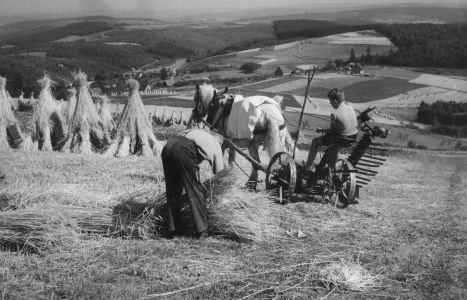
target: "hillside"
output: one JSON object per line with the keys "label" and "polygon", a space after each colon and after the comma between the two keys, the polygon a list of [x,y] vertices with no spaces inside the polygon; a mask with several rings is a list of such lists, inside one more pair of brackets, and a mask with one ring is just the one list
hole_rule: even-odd
{"label": "hillside", "polygon": [[[159,297],[214,299],[253,297],[318,299],[332,295],[332,299],[391,298],[395,296],[411,299],[464,298],[467,294],[463,279],[466,269],[463,259],[466,253],[465,228],[467,170],[465,154],[423,152],[389,157],[374,180],[364,188],[360,203],[344,210],[316,202],[304,201],[283,205],[271,202],[263,192],[253,193],[242,190],[238,196],[263,205],[257,215],[265,210],[280,221],[262,229],[278,236],[261,242],[242,243],[214,235],[201,242],[187,237],[148,239],[131,239],[83,233],[63,236],[62,244],[40,254],[4,249],[0,250],[0,263],[2,270],[0,281],[3,296],[7,299],[53,298],[140,299]],[[40,207],[35,216],[40,220],[40,213],[54,211],[53,215],[59,218],[66,214],[66,209],[78,209],[90,216],[130,197],[131,193],[151,191],[146,197],[150,200],[163,190],[163,177],[160,159],[136,158],[107,159],[99,156],[41,152],[34,154],[0,150],[0,165],[7,178],[0,182],[0,191],[7,197],[26,196],[16,211],[2,211],[1,215],[20,215],[30,207]],[[340,281],[330,281],[327,275],[331,267],[339,269],[356,264],[370,275],[369,289],[350,290]],[[237,168],[234,172],[238,178],[234,185],[247,179]],[[60,227],[53,227],[49,239],[55,238]],[[364,274],[356,273],[357,284]],[[96,219],[87,219],[88,224]]]}
{"label": "hillside", "polygon": [[18,31],[11,32],[15,26],[7,25],[0,27],[0,74],[17,81],[8,85],[9,92],[16,97],[22,89],[28,96],[31,90],[37,91],[36,79],[45,71],[56,77],[69,77],[70,73],[79,69],[85,70],[92,79],[96,74],[109,79],[118,74],[150,64],[154,69],[173,59],[205,56],[233,44],[265,39],[273,39],[274,35],[270,24],[222,25],[209,26],[185,25],[174,26],[157,20],[145,19],[119,19],[100,17],[67,20],[31,21],[17,23]]}
{"label": "hillside", "polygon": [[453,6],[419,5],[410,4],[404,5],[400,3],[388,6],[383,6],[363,7],[359,9],[350,9],[345,7],[336,12],[314,12],[306,7],[302,7],[303,13],[285,14],[278,14],[265,18],[272,21],[283,19],[313,19],[318,20],[331,21],[342,24],[351,25],[358,25],[376,23],[455,23],[467,21],[467,6],[458,1],[458,7]]}
{"label": "hillside", "polygon": [[[316,64],[320,67],[328,66],[338,59],[344,63],[349,57],[349,53],[353,51],[358,61],[367,64],[387,64],[401,66],[463,68],[466,60],[463,50],[465,45],[465,25],[434,24],[417,24],[407,25],[389,24],[379,25],[366,18],[384,10],[377,8],[370,10],[359,10],[356,18],[352,12],[347,12],[347,16],[369,21],[365,23],[349,21],[345,22],[336,15],[329,14],[333,20],[314,19],[297,19],[293,16],[272,22],[261,20],[222,22],[166,22],[153,19],[93,17],[34,21],[28,21],[0,26],[0,55],[4,65],[0,67],[0,74],[14,79],[12,94],[17,96],[21,89],[32,90],[36,84],[28,75],[20,74],[26,64],[31,64],[29,74],[36,75],[45,71],[62,76],[80,68],[86,71],[90,77],[111,78],[130,70],[143,67],[152,81],[161,75],[157,73],[164,66],[172,66],[173,59],[194,61],[178,70],[200,74],[176,78],[180,85],[191,84],[193,80],[208,78],[219,83],[238,83],[264,79],[271,76],[278,66],[289,72],[299,64]],[[251,62],[261,64],[259,72],[247,76],[238,71],[241,65]],[[420,9],[420,15],[430,16],[438,8]],[[452,10],[448,8],[439,12],[441,17]],[[407,13],[413,13],[417,10],[407,6]],[[397,13],[392,7],[387,13]],[[18,74],[28,78],[19,80]],[[15,71],[14,63],[20,65]]]}
{"label": "hillside", "polygon": [[8,36],[1,39],[0,38],[0,42],[7,44],[16,45],[47,43],[64,38],[71,35],[83,36],[112,29],[112,26],[105,22],[92,22],[90,21],[86,22],[79,22],[68,24],[64,26],[48,30],[44,30],[39,32],[31,33],[16,33],[14,38]]}
{"label": "hillside", "polygon": [[339,24],[334,22],[304,19],[289,19],[287,20],[278,20],[274,21],[273,26],[277,38],[282,39],[297,37],[305,37],[309,38],[318,37],[349,32],[373,29],[373,25],[347,25]]}

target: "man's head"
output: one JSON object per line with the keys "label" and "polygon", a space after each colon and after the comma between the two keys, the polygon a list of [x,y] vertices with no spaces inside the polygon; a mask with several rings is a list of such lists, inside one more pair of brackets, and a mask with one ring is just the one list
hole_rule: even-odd
{"label": "man's head", "polygon": [[345,96],[344,91],[338,88],[332,88],[328,93],[328,97],[330,101],[331,106],[336,109],[338,108],[343,101],[345,101]]}

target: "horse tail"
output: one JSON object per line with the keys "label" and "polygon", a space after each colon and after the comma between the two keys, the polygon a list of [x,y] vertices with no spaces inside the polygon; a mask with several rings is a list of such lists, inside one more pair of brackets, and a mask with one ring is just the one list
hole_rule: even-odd
{"label": "horse tail", "polygon": [[285,149],[288,153],[289,152],[293,151],[294,145],[294,141],[287,127],[283,130],[285,131],[284,136],[284,141]]}
{"label": "horse tail", "polygon": [[271,157],[277,153],[280,152],[284,151],[284,144],[281,138],[280,130],[279,127],[280,125],[277,119],[273,118],[268,118],[268,129],[264,142],[264,146],[270,157]]}

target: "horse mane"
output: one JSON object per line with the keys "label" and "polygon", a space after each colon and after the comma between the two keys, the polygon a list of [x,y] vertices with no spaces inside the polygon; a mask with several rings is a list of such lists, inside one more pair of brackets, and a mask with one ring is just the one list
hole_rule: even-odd
{"label": "horse mane", "polygon": [[211,85],[204,83],[203,85],[199,86],[199,94],[200,100],[203,105],[204,109],[207,109],[210,103],[213,98],[215,90],[215,88]]}

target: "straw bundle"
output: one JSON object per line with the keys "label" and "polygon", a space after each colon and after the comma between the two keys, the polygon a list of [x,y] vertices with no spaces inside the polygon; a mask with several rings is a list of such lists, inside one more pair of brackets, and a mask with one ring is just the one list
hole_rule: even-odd
{"label": "straw bundle", "polygon": [[[259,193],[252,193],[240,188],[242,180],[231,170],[225,170],[217,174],[214,178],[203,183],[207,190],[207,198],[209,233],[213,235],[220,235],[238,241],[262,241],[283,236],[284,232],[279,226],[279,221],[273,217],[281,218],[283,208],[271,202],[266,195]],[[114,222],[122,235],[144,238],[158,238],[167,234],[166,195],[152,196],[155,191],[141,191],[129,196],[118,206],[114,210]],[[189,205],[185,204],[181,211],[181,227],[188,233],[194,231]]]}
{"label": "straw bundle", "polygon": [[154,110],[153,119],[153,123],[155,123],[157,125],[162,125],[163,123],[162,116],[158,114],[158,110],[156,109]]}
{"label": "straw bundle", "polygon": [[[18,100],[18,106],[17,111],[24,111],[22,112],[29,111],[33,111],[35,102],[30,99],[25,99],[22,97],[20,97]],[[22,96],[24,95],[20,95]]]}
{"label": "straw bundle", "polygon": [[169,118],[167,114],[167,117],[166,117],[163,125],[166,127],[171,127],[174,123],[175,110],[173,110],[171,115]]}
{"label": "straw bundle", "polygon": [[6,91],[6,78],[4,77],[0,77],[0,120],[2,120],[8,124],[8,125],[17,123],[16,122],[16,120],[13,114],[8,98]]}
{"label": "straw bundle", "polygon": [[321,274],[324,282],[335,287],[346,290],[357,291],[364,291],[376,287],[376,283],[380,277],[378,276],[372,275],[369,271],[362,267],[360,264],[351,262],[346,262],[342,260],[342,261],[334,263],[325,268],[321,270]]}
{"label": "straw bundle", "polygon": [[19,107],[19,100],[17,99],[13,99],[8,91],[6,89],[6,92],[5,92],[12,111],[18,111]]}
{"label": "straw bundle", "polygon": [[180,115],[178,119],[175,120],[175,123],[179,125],[185,125],[185,127],[188,123],[187,119],[184,114],[183,111],[180,111]]}
{"label": "straw bundle", "polygon": [[[0,213],[0,247],[5,247],[18,250],[23,248],[40,253],[57,246],[68,246],[74,243],[78,238],[78,234],[86,233],[91,234],[102,234],[108,236],[113,236],[112,212],[111,208],[91,209],[88,207],[81,207],[65,205],[42,205],[32,208],[21,209],[15,210],[6,210]],[[4,207],[4,209],[15,209],[10,206]]]}
{"label": "straw bundle", "polygon": [[39,97],[38,102],[34,110],[33,117],[33,132],[35,136],[35,139],[39,141],[40,150],[47,151],[53,151],[52,147],[51,134],[53,124],[51,124],[51,116],[54,111],[54,107],[55,103],[52,95],[51,88],[52,82],[50,78],[45,74],[44,77],[38,81],[41,87],[41,91]]}
{"label": "straw bundle", "polygon": [[[61,151],[70,151],[76,153],[92,153],[94,149],[98,149],[101,148],[105,138],[102,126],[102,121],[98,114],[89,91],[87,77],[85,73],[80,71],[73,75],[78,87],[76,98],[76,104],[73,112],[73,102],[70,102],[70,109],[68,112],[68,116],[72,115],[71,120],[70,118],[69,135],[67,141]],[[72,93],[70,96],[70,101],[74,101]]]}
{"label": "straw bundle", "polygon": [[29,133],[25,133],[24,135],[23,133],[23,138],[21,142],[18,146],[18,149],[25,151],[38,151],[38,143],[37,141],[35,142],[32,137]]}
{"label": "straw bundle", "polygon": [[[25,151],[38,151],[38,141],[33,139],[34,129],[32,117],[34,113],[29,111],[27,112],[18,111],[14,113],[19,125],[18,130],[16,130],[14,135],[18,137],[21,135],[22,137],[19,143],[16,145],[18,149]],[[11,137],[13,132],[10,129]]]}
{"label": "straw bundle", "polygon": [[104,95],[105,96],[99,96],[98,98],[99,108],[98,112],[102,122],[105,138],[106,140],[110,141],[110,137],[116,127],[114,120],[110,111],[110,101],[108,97]]}
{"label": "straw bundle", "polygon": [[12,111],[8,96],[6,89],[6,78],[0,76],[0,149],[7,149],[12,145],[17,145],[21,141],[22,137],[22,133],[18,123]]}
{"label": "straw bundle", "polygon": [[66,117],[67,125],[70,126],[76,106],[77,99],[76,98],[76,89],[73,87],[71,87],[67,89],[67,94],[66,99],[67,97],[68,105],[66,111]]}
{"label": "straw bundle", "polygon": [[36,209],[32,210],[23,210],[2,212],[0,219],[0,246],[16,250],[27,250],[41,253],[47,250],[60,245],[67,245],[73,242],[76,232],[65,226],[66,222],[65,218],[55,211],[45,210],[46,211]]}
{"label": "straw bundle", "polygon": [[148,118],[141,98],[138,91],[139,87],[139,83],[133,79],[128,79],[127,84],[130,91],[129,98],[120,117],[117,127],[116,140],[115,144],[108,149],[107,152],[119,157],[125,156],[129,154],[140,154],[144,156],[157,155],[161,152],[161,147],[160,143],[155,136]]}
{"label": "straw bundle", "polygon": [[33,140],[37,140],[39,145],[39,149],[43,151],[51,151],[61,147],[66,138],[65,137],[66,126],[64,118],[63,119],[60,106],[60,102],[55,100],[51,91],[52,81],[46,74],[44,77],[38,81],[41,87],[41,91],[37,102],[34,108],[34,112],[32,118],[33,136]]}

